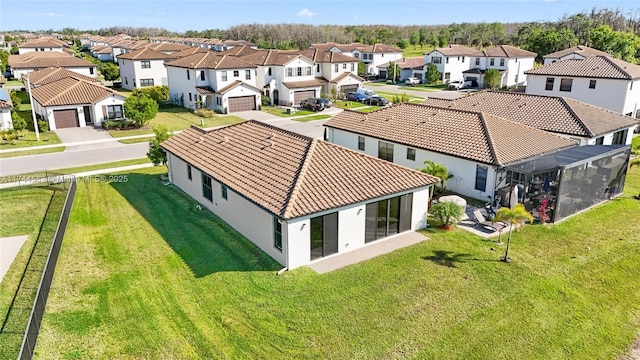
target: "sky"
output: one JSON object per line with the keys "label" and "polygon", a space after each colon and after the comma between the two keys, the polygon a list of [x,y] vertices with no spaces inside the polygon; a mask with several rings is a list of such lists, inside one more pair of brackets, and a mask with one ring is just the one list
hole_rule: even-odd
{"label": "sky", "polygon": [[234,25],[250,23],[291,23],[353,25],[376,24],[399,25],[431,25],[467,22],[502,22],[555,21],[563,15],[603,7],[616,8],[626,13],[640,9],[640,1],[634,0],[470,0],[234,0],[130,0],[126,1],[80,0],[53,1],[49,0],[0,0],[0,31],[23,30],[57,30],[67,27],[83,30],[97,29],[113,26],[158,27],[177,32],[183,32],[187,30],[226,29]]}

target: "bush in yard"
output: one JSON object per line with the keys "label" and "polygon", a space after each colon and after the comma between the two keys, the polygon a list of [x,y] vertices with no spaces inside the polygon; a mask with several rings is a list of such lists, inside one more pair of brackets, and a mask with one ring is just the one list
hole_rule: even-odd
{"label": "bush in yard", "polygon": [[26,128],[27,127],[27,123],[16,111],[12,111],[11,114],[12,121],[13,125],[14,130],[22,130]]}
{"label": "bush in yard", "polygon": [[271,103],[271,99],[267,96],[263,96],[265,95],[261,96],[261,104],[263,107],[270,106]]}
{"label": "bush in yard", "polygon": [[450,229],[459,222],[460,222],[464,213],[463,209],[455,203],[450,201],[446,201],[442,202],[439,202],[433,205],[429,210],[429,214],[437,218],[439,223],[441,227],[446,229]]}
{"label": "bush in yard", "polygon": [[149,151],[146,156],[151,160],[154,166],[165,165],[167,161],[166,153],[160,146],[161,143],[166,140],[170,137],[168,130],[166,126],[161,125],[153,129],[155,134],[155,138],[149,142]]}
{"label": "bush in yard", "polygon": [[437,84],[441,79],[441,75],[436,65],[432,63],[427,64],[426,75],[427,83],[430,84]]}
{"label": "bush in yard", "polygon": [[167,84],[162,86],[154,86],[137,89],[133,90],[132,96],[142,97],[142,96],[150,98],[159,103],[165,101],[169,101],[169,90]]}
{"label": "bush in yard", "polygon": [[141,127],[147,125],[149,121],[155,117],[159,109],[158,103],[149,97],[141,96],[129,96],[124,103],[124,111],[126,117],[134,122],[137,127]]}
{"label": "bush in yard", "polygon": [[108,62],[104,63],[99,66],[100,73],[104,76],[105,80],[110,81],[117,80],[120,76],[120,70],[118,66],[112,63]]}
{"label": "bush in yard", "polygon": [[195,115],[200,117],[203,118],[214,118],[216,115],[214,111],[213,110],[205,109],[198,109],[194,111],[194,113]]}
{"label": "bush in yard", "polygon": [[22,103],[22,101],[20,97],[15,90],[13,90],[10,92],[10,96],[14,109],[17,109]]}
{"label": "bush in yard", "polygon": [[42,119],[39,119],[37,122],[39,131],[42,132],[48,132],[49,130],[49,126],[47,121]]}
{"label": "bush in yard", "polygon": [[401,103],[408,102],[409,100],[409,96],[405,93],[400,94],[402,95],[394,95],[392,99],[392,103],[396,104],[397,103]]}
{"label": "bush in yard", "polygon": [[500,74],[498,70],[496,69],[487,69],[485,73],[485,87],[490,89],[494,89],[498,87],[500,80]]}

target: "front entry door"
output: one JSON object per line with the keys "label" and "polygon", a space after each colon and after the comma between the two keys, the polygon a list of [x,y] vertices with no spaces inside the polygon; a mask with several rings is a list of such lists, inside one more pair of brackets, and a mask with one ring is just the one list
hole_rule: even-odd
{"label": "front entry door", "polygon": [[333,254],[338,253],[338,213],[337,212],[313,218],[310,221],[310,259],[312,260]]}
{"label": "front entry door", "polygon": [[85,122],[87,125],[92,124],[93,124],[93,115],[90,106],[84,106],[83,109],[84,116],[85,118]]}

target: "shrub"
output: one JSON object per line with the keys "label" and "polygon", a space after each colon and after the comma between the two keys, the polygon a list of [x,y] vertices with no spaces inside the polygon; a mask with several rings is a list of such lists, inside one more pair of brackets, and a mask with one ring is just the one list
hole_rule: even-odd
{"label": "shrub", "polygon": [[49,126],[47,121],[42,119],[40,119],[37,121],[38,127],[40,132],[48,132],[49,130]]}
{"label": "shrub", "polygon": [[203,118],[213,118],[216,116],[214,111],[207,109],[198,109],[194,111],[194,113],[195,115]]}
{"label": "shrub", "polygon": [[270,97],[262,95],[264,96],[261,96],[261,104],[263,107],[270,106],[270,101],[271,103]]}
{"label": "shrub", "polygon": [[20,97],[15,90],[14,90],[10,92],[10,97],[15,110],[16,109],[22,104],[22,101]]}
{"label": "shrub", "polygon": [[124,109],[125,115],[135,123],[137,127],[145,126],[148,122],[156,116],[159,107],[156,101],[148,97],[142,96],[143,97],[131,96],[124,101]]}
{"label": "shrub", "polygon": [[12,111],[11,114],[12,121],[14,130],[22,130],[26,128],[27,126],[27,121],[22,118],[16,111]]}
{"label": "shrub", "polygon": [[463,209],[455,203],[450,201],[446,201],[442,202],[439,202],[433,205],[430,209],[429,214],[437,218],[441,226],[449,227],[457,224],[461,220],[464,213]]}
{"label": "shrub", "polygon": [[405,93],[400,94],[402,95],[394,95],[392,99],[392,102],[395,103],[399,103],[408,102],[409,100],[409,96]]}
{"label": "shrub", "polygon": [[102,127],[106,130],[112,130],[116,129],[123,130],[138,128],[134,122],[129,120],[106,120],[102,122]]}
{"label": "shrub", "polygon": [[142,97],[141,96],[150,98],[157,102],[168,101],[169,99],[169,90],[167,84],[162,86],[154,86],[137,89],[133,90],[132,96]]}

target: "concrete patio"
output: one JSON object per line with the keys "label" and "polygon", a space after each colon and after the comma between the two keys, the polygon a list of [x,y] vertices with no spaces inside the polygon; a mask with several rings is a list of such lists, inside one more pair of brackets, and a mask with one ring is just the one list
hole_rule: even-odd
{"label": "concrete patio", "polygon": [[[498,231],[494,231],[491,229],[475,223],[473,220],[473,211],[477,209],[475,206],[467,205],[465,209],[465,213],[463,216],[462,221],[458,224],[459,228],[469,232],[475,235],[485,238],[489,238],[498,237],[501,233]],[[508,226],[501,230],[503,235],[508,234],[510,226]]]}
{"label": "concrete patio", "polygon": [[350,252],[321,259],[315,261],[308,266],[315,271],[320,274],[326,273],[335,270],[373,258],[396,250],[402,248],[416,244],[426,239],[424,235],[411,231],[383,240],[378,241],[356,250]]}

